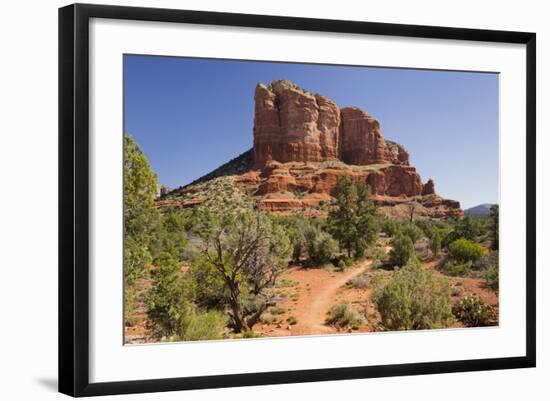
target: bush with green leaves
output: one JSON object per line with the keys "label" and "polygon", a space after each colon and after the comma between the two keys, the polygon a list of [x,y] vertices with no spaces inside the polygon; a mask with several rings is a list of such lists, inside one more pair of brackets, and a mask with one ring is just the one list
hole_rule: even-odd
{"label": "bush with green leaves", "polygon": [[346,282],[346,286],[356,289],[366,289],[371,287],[371,278],[370,273],[364,273],[353,277]]}
{"label": "bush with green leaves", "polygon": [[472,241],[465,238],[461,238],[454,241],[448,246],[449,258],[454,261],[460,263],[464,263],[468,262],[475,263],[479,261],[484,256],[484,251],[482,246]]}
{"label": "bush with green leaves", "polygon": [[482,220],[478,218],[474,218],[470,216],[466,216],[461,219],[456,220],[454,224],[453,230],[448,233],[444,239],[443,244],[445,246],[460,238],[464,238],[471,241],[474,241],[480,236],[487,234],[487,230]]}
{"label": "bush with green leaves", "polygon": [[403,266],[417,261],[417,257],[414,249],[414,245],[410,237],[399,233],[392,238],[390,244],[392,248],[389,253],[389,263],[398,266]]}
{"label": "bush with green leaves", "polygon": [[154,233],[154,238],[151,242],[150,249],[154,258],[162,252],[168,252],[175,256],[179,261],[192,260],[192,256],[188,249],[188,241],[186,231],[187,224],[188,224],[186,215],[179,211],[169,211],[161,216],[158,224]]}
{"label": "bush with green leaves", "polygon": [[383,220],[383,221],[381,225],[381,231],[386,234],[387,237],[393,237],[400,229],[400,227],[396,220],[389,217],[388,217]]}
{"label": "bush with green leaves", "polygon": [[413,243],[414,244],[424,237],[424,233],[417,225],[409,223],[404,223],[403,225],[402,223],[400,230],[401,234],[402,234],[410,238]]}
{"label": "bush with green leaves", "polygon": [[386,330],[412,330],[442,328],[447,327],[452,324],[453,320],[451,305],[450,286],[447,279],[413,264],[396,271],[390,281],[375,290],[374,300],[381,317],[381,323]]}
{"label": "bush with green leaves", "polygon": [[179,264],[176,258],[167,252],[163,252],[152,262],[156,268],[152,274],[152,285],[147,295],[147,302],[149,309],[149,316],[155,325],[155,337],[162,337],[176,335],[183,336],[187,320],[193,313],[196,306],[189,301],[188,287],[181,272]]}
{"label": "bush with green leaves", "polygon": [[450,276],[465,276],[469,275],[472,269],[472,262],[468,261],[464,262],[459,262],[452,260],[446,260],[443,264],[442,268],[445,273]]}
{"label": "bush with green leaves", "polygon": [[483,272],[483,276],[486,281],[487,285],[491,290],[495,291],[499,290],[499,251],[494,251],[491,255],[491,263],[487,269]]}
{"label": "bush with green leaves", "polygon": [[212,262],[202,255],[198,255],[191,264],[186,276],[189,286],[189,292],[195,304],[202,308],[213,308],[222,309],[227,302],[229,295],[226,285],[223,279],[219,274]]}
{"label": "bush with green leaves", "polygon": [[436,227],[434,230],[433,228],[430,238],[430,249],[431,251],[434,256],[438,256],[441,250],[442,244],[442,238],[440,232]]}
{"label": "bush with green leaves", "polygon": [[195,311],[187,316],[184,323],[184,327],[182,327],[181,334],[174,337],[173,340],[180,341],[214,340],[215,340],[224,338],[226,325],[227,325],[227,316],[221,312],[216,310],[210,310],[204,313],[198,313]]}
{"label": "bush with green leaves", "polygon": [[474,296],[467,296],[463,298],[453,306],[452,311],[457,320],[461,321],[466,327],[480,327],[494,325],[496,316],[492,308],[484,303],[481,299]]}
{"label": "bush with green leaves", "polygon": [[307,252],[308,260],[308,265],[320,267],[330,262],[337,256],[338,250],[338,243],[333,239],[331,235],[323,231],[319,228],[313,225],[309,225],[304,233],[305,243],[305,248]]}
{"label": "bush with green leaves", "polygon": [[352,309],[348,303],[343,302],[332,306],[327,314],[326,321],[327,324],[334,326],[338,328],[345,328],[354,324],[360,324],[362,320],[359,314],[358,314]]}
{"label": "bush with green leaves", "polygon": [[177,259],[171,253],[163,252],[153,261],[155,268],[152,274],[152,285],[147,295],[148,313],[151,320],[154,324],[153,336],[171,341],[211,340],[223,338],[228,318],[221,312],[215,309],[207,310],[199,308],[192,300],[192,286],[182,273]]}

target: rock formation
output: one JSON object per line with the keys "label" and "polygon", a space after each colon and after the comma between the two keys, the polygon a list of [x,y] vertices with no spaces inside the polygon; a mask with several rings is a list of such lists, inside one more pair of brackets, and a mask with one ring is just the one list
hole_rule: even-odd
{"label": "rock formation", "polygon": [[[334,102],[323,96],[307,92],[290,81],[282,80],[266,85],[259,83],[255,90],[255,110],[253,140],[253,149],[243,154],[187,187],[181,188],[174,192],[193,194],[197,192],[193,187],[220,176],[229,175],[234,177],[235,183],[256,198],[263,210],[273,213],[285,213],[299,211],[322,215],[327,212],[322,207],[328,204],[334,194],[338,176],[345,174],[351,176],[354,180],[367,183],[371,186],[374,201],[384,208],[388,214],[398,215],[408,202],[414,201],[419,205],[418,214],[433,217],[459,216],[463,214],[458,202],[441,198],[435,192],[435,185],[431,178],[424,184],[415,168],[410,165],[409,155],[403,145],[384,139],[379,121],[366,112],[356,107],[339,108]],[[197,204],[192,196],[180,203],[180,207]],[[168,199],[167,203],[173,206],[174,202]]]}
{"label": "rock formation", "polygon": [[271,161],[285,162],[319,162],[327,160],[334,160],[338,158],[338,140],[340,121],[340,113],[338,107],[331,101],[323,96],[313,95],[301,89],[289,81],[276,81],[267,86],[260,84],[256,87],[255,96],[254,141],[253,153],[254,167],[261,168]]}

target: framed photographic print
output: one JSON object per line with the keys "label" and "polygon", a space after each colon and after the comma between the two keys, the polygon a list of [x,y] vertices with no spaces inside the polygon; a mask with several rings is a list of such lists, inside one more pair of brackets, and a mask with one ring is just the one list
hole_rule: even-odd
{"label": "framed photographic print", "polygon": [[530,33],[207,12],[77,4],[59,9],[59,391],[74,396],[82,396],[533,367],[535,362],[535,33]]}

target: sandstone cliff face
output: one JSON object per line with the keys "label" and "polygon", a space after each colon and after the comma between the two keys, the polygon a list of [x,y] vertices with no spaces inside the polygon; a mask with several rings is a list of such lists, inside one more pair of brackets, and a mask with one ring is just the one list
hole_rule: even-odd
{"label": "sandstone cliff face", "polygon": [[310,94],[289,81],[274,81],[268,86],[258,84],[255,91],[255,110],[253,159],[255,168],[262,168],[272,161],[284,163],[291,162],[319,162],[339,159],[348,164],[361,165],[390,163],[409,166],[409,156],[404,147],[396,143],[385,140],[382,134],[379,121],[361,109],[354,107],[338,108],[334,102],[324,96]]}
{"label": "sandstone cliff face", "polygon": [[253,154],[254,167],[261,168],[271,161],[285,162],[317,162],[338,159],[338,151],[340,113],[338,107],[331,101],[323,96],[309,94],[289,81],[275,81],[267,87],[261,83],[256,87],[255,96],[254,142]]}

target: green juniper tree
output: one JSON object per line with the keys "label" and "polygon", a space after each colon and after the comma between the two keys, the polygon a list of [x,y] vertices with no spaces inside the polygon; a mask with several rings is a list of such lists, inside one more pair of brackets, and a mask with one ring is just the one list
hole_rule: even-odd
{"label": "green juniper tree", "polygon": [[330,209],[328,219],[328,227],[335,239],[337,239],[340,245],[347,252],[348,258],[353,256],[362,257],[367,246],[372,244],[376,240],[379,229],[376,207],[370,198],[371,193],[369,187],[364,183],[354,183],[350,177],[345,174],[339,177],[336,187],[335,201],[333,207]]}
{"label": "green juniper tree", "polygon": [[130,135],[125,135],[124,140],[124,272],[125,294],[125,318],[127,322],[132,308],[132,301],[137,294],[136,279],[147,275],[147,267],[151,264],[152,259],[149,247],[152,241],[159,217],[158,213],[154,207],[154,201],[157,189],[157,177],[153,172],[144,153]]}

